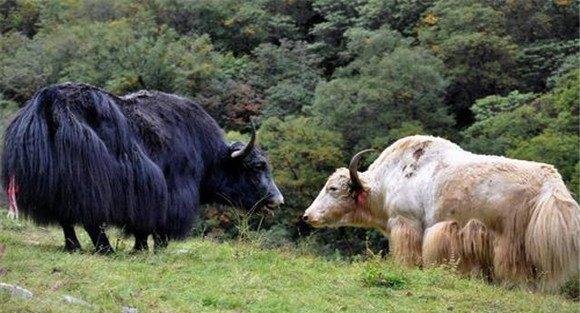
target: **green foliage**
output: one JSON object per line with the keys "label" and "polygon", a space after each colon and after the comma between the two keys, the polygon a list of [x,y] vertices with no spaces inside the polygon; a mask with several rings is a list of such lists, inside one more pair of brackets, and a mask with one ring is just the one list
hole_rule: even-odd
{"label": "green foliage", "polygon": [[447,93],[447,97],[454,108],[454,112],[458,118],[459,126],[464,127],[472,121],[468,110],[469,106],[477,99],[488,95],[502,94],[516,87],[517,81],[516,61],[518,54],[517,47],[508,35],[505,26],[505,21],[501,12],[488,5],[479,1],[452,1],[437,1],[427,12],[423,17],[418,36],[422,44],[428,47],[446,64],[446,74],[452,80]]}
{"label": "green foliage", "polygon": [[313,101],[315,88],[321,80],[321,72],[319,68],[320,58],[308,50],[304,42],[293,42],[282,40],[279,46],[264,43],[254,50],[255,62],[251,70],[251,76],[250,80],[254,86],[262,91],[266,96],[263,114],[265,118],[276,116],[280,118],[301,113],[303,105],[310,105]]}
{"label": "green foliage", "polygon": [[41,6],[39,1],[31,0],[2,0],[0,3],[0,35],[12,31],[18,31],[27,36],[31,37],[37,33],[37,24],[39,19]]}
{"label": "green foliage", "polygon": [[512,111],[523,105],[532,101],[537,96],[531,93],[523,94],[516,90],[504,97],[496,95],[490,96],[477,100],[471,109],[473,111],[475,120],[480,122],[502,113]]}
{"label": "green foliage", "polygon": [[309,32],[317,39],[313,46],[320,55],[322,55],[332,68],[344,64],[345,60],[340,56],[340,52],[344,49],[345,41],[343,37],[344,32],[350,27],[355,26],[358,14],[356,9],[357,5],[364,1],[360,0],[352,1],[350,0],[315,0],[313,3],[313,10],[318,14],[323,17],[323,21],[314,25]]}
{"label": "green foliage", "polygon": [[388,137],[389,130],[401,127],[402,123],[414,121],[420,123],[422,129],[440,134],[453,124],[453,120],[448,114],[442,98],[447,82],[442,73],[442,63],[424,49],[401,46],[396,48],[390,53],[376,56],[367,62],[352,62],[357,67],[344,72],[357,74],[340,76],[318,86],[312,111],[323,119],[323,125],[340,131],[344,137],[351,152],[358,149],[370,147],[373,142],[381,142],[380,149],[395,138]]}
{"label": "green foliage", "polygon": [[315,197],[325,182],[329,173],[343,165],[343,156],[341,150],[343,143],[342,137],[339,133],[324,129],[316,119],[303,117],[289,118],[282,120],[274,117],[265,120],[261,126],[258,139],[262,147],[269,152],[270,162],[275,165],[273,169],[274,176],[285,197],[288,207],[282,213],[280,219],[288,223],[295,223],[303,211]]}
{"label": "green foliage", "polygon": [[219,48],[232,51],[236,54],[249,52],[261,43],[266,42],[276,42],[282,38],[295,39],[300,39],[299,26],[293,15],[301,12],[292,12],[294,8],[300,10],[300,1],[295,5],[285,5],[279,1],[267,1],[257,0],[249,1],[221,0],[217,1],[211,0],[196,1],[174,0],[157,0],[152,4],[154,12],[158,12],[160,21],[172,27],[180,34],[208,34]]}
{"label": "green foliage", "polygon": [[244,142],[248,142],[250,138],[248,135],[240,133],[241,132],[235,131],[230,131],[228,132],[227,132],[225,137],[228,142],[233,142],[237,141]]}
{"label": "green foliage", "polygon": [[364,269],[362,280],[364,285],[371,287],[383,287],[395,290],[400,290],[405,288],[407,284],[407,279],[401,275],[391,272],[385,271],[383,267],[376,264],[370,262],[368,266]]}
{"label": "green foliage", "polygon": [[[10,122],[15,112],[17,111],[18,107],[16,102],[4,99],[1,93],[0,96],[0,138],[3,138],[4,133]],[[0,144],[0,156],[2,153],[2,148],[4,147]],[[3,197],[3,192],[2,195]]]}
{"label": "green foliage", "polygon": [[578,60],[579,42],[576,38],[575,40],[562,41],[554,40],[535,42],[523,48],[517,60],[520,65],[521,86],[530,90],[541,90],[546,88],[546,85],[550,83],[546,80],[554,71],[558,71],[560,66],[565,66],[564,72],[572,66],[578,66]]}
{"label": "green foliage", "polygon": [[376,29],[386,24],[392,28],[406,35],[412,35],[414,31],[413,29],[419,20],[423,12],[433,4],[434,0],[369,0],[364,2],[357,9],[360,15],[357,25],[372,29]]}
{"label": "green foliage", "polygon": [[52,33],[43,33],[30,40],[14,34],[0,38],[0,49],[7,51],[0,56],[0,87],[7,94],[19,100],[29,98],[34,91],[47,84],[62,81],[81,81],[105,87],[113,92],[120,93],[142,89],[154,89],[171,92],[193,95],[207,87],[209,81],[218,75],[219,69],[215,63],[216,56],[207,37],[179,39],[173,30],[165,28],[157,30],[150,24],[144,23],[144,29],[133,29],[130,21],[125,19],[106,23],[94,22],[88,27],[84,25],[75,26],[59,29]]}
{"label": "green foliage", "polygon": [[6,97],[22,103],[27,100],[37,89],[49,83],[49,77],[54,65],[50,63],[41,46],[32,40],[19,33],[8,33],[10,34],[0,36],[0,88]]}
{"label": "green foliage", "polygon": [[579,7],[577,1],[563,0],[548,1],[538,0],[520,0],[500,1],[488,0],[488,2],[502,12],[505,16],[506,24],[506,28],[510,30],[510,34],[519,42],[526,43],[540,40],[557,38],[561,40],[566,39],[578,38],[578,32],[574,30],[578,28],[578,13]]}

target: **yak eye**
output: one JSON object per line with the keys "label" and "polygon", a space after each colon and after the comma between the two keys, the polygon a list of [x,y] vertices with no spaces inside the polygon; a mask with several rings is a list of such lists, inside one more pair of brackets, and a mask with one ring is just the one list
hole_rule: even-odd
{"label": "yak eye", "polygon": [[254,165],[254,169],[259,170],[264,170],[267,166],[265,162],[259,162]]}
{"label": "yak eye", "polygon": [[334,192],[338,191],[338,188],[333,186],[332,186],[328,188],[330,192]]}

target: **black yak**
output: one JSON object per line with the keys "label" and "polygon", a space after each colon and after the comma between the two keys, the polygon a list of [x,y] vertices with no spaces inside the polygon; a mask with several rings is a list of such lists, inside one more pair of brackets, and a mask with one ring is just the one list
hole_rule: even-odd
{"label": "black yak", "polygon": [[42,225],[55,224],[63,227],[66,250],[80,249],[73,225],[80,224],[85,228],[98,251],[104,253],[113,252],[104,230],[105,225],[115,225],[134,235],[136,250],[147,249],[147,237],[153,235],[155,247],[165,247],[169,239],[182,239],[190,232],[201,204],[215,202],[247,208],[274,206],[283,203],[283,197],[270,176],[268,161],[265,155],[255,144],[255,132],[247,145],[238,142],[228,145],[223,138],[223,132],[212,118],[196,103],[178,96],[154,91],[141,91],[121,98],[93,86],[77,83],[65,83],[44,88],[38,92],[18,114],[8,127],[5,135],[2,162],[2,182],[7,190],[17,190],[16,203],[23,215]]}

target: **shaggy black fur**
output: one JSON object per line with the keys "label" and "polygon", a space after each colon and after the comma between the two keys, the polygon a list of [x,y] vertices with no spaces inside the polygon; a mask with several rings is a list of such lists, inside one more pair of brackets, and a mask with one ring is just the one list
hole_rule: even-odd
{"label": "shaggy black fur", "polygon": [[39,91],[17,115],[6,131],[2,161],[2,182],[5,187],[13,175],[20,190],[16,199],[21,212],[40,224],[57,224],[62,226],[65,236],[65,246],[69,251],[81,248],[72,225],[81,224],[86,229],[99,252],[112,252],[103,227],[108,224],[120,226],[127,232],[135,235],[135,250],[147,249],[147,237],[153,233],[156,245],[164,247],[169,239],[183,239],[190,231],[201,203],[218,202],[248,208],[279,204],[283,198],[270,176],[266,155],[255,146],[246,158],[231,158],[232,152],[244,148],[242,143],[227,144],[218,125],[199,105],[185,98],[159,92],[143,91],[123,97],[118,97],[90,85],[74,83],[66,83],[45,88]]}

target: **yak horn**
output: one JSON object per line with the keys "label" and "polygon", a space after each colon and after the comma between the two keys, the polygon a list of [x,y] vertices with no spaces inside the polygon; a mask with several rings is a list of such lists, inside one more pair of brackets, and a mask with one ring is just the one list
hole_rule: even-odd
{"label": "yak horn", "polygon": [[253,122],[252,124],[252,129],[251,138],[249,142],[241,149],[233,152],[231,154],[231,158],[234,159],[243,159],[250,154],[254,146],[256,139],[256,133],[255,128]]}
{"label": "yak horn", "polygon": [[350,162],[349,168],[350,176],[352,183],[352,189],[355,190],[361,189],[363,186],[358,175],[358,169],[360,161],[363,155],[370,152],[375,151],[374,149],[368,149],[361,151],[354,155]]}

